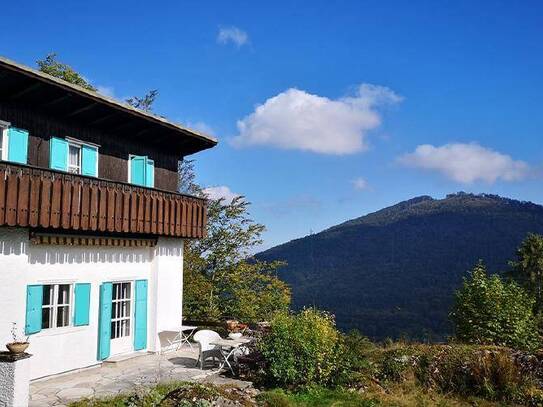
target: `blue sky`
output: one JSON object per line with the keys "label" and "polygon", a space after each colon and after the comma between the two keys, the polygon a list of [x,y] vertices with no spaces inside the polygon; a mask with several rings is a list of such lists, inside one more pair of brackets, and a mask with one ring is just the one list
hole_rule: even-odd
{"label": "blue sky", "polygon": [[454,191],[487,192],[543,204],[541,171],[543,159],[543,116],[541,112],[543,87],[543,4],[539,1],[508,2],[502,1],[350,1],[273,2],[256,6],[254,2],[161,2],[115,1],[101,2],[24,2],[3,4],[0,54],[30,66],[53,50],[104,92],[119,98],[144,94],[149,88],[161,91],[154,110],[169,118],[213,133],[220,140],[219,147],[196,155],[199,182],[217,192],[244,194],[252,203],[252,216],[267,227],[264,247],[270,247],[418,195],[443,196]]}

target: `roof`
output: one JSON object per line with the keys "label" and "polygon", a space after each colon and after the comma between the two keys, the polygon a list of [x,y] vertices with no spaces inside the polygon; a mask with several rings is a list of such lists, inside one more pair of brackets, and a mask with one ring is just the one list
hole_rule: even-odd
{"label": "roof", "polygon": [[0,99],[11,101],[38,108],[46,113],[67,119],[76,120],[79,124],[96,128],[112,135],[124,135],[134,139],[156,144],[163,143],[170,149],[176,149],[180,155],[188,155],[214,146],[218,143],[216,138],[188,128],[151,113],[140,110],[128,104],[68,82],[0,56]]}

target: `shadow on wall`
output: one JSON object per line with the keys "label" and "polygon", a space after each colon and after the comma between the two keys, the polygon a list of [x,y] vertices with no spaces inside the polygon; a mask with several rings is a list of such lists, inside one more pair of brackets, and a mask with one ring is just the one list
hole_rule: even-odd
{"label": "shadow on wall", "polygon": [[102,247],[51,245],[35,245],[30,243],[28,239],[28,231],[6,230],[0,234],[0,253],[5,256],[10,256],[27,255],[29,263],[34,264],[72,264],[95,263],[147,263],[152,261],[154,256],[155,252],[161,256],[178,256],[182,255],[182,249],[177,245],[165,243],[165,246],[154,247]]}

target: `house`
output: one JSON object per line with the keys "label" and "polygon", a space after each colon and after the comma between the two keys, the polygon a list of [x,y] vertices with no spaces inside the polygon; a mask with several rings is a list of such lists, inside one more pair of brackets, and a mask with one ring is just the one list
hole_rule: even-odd
{"label": "house", "polygon": [[33,379],[94,365],[113,357],[142,351],[157,352],[162,348],[161,332],[181,324],[182,312],[183,240],[204,237],[206,224],[206,200],[178,193],[178,162],[182,157],[216,146],[215,139],[117,101],[0,57],[0,347],[11,341],[11,326],[14,321],[29,336],[31,359],[29,376]]}

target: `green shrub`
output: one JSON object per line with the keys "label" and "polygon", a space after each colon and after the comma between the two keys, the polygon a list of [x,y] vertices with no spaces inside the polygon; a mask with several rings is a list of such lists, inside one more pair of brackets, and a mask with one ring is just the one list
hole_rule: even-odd
{"label": "green shrub", "polygon": [[512,348],[533,350],[538,347],[540,343],[536,320],[533,313],[534,299],[514,282],[504,282],[496,275],[488,276],[484,265],[480,262],[473,270],[468,278],[464,280],[463,286],[457,291],[451,318],[455,326],[456,337],[459,341],[475,344],[507,346]]}
{"label": "green shrub", "polygon": [[399,382],[404,381],[413,371],[413,367],[415,363],[415,357],[412,350],[408,347],[406,348],[402,348],[385,351],[379,364],[379,368],[376,375],[378,379],[382,381]]}
{"label": "green shrub", "polygon": [[[492,347],[481,347],[465,345],[419,347],[420,351],[415,369],[415,374],[419,383],[428,389],[435,389],[445,393],[452,393],[463,396],[476,396],[491,400],[523,402],[528,397],[534,400],[538,395],[531,390],[534,384],[534,371],[524,368],[519,359],[519,354],[508,348]],[[526,395],[533,392],[532,396]]]}
{"label": "green shrub", "polygon": [[312,309],[306,309],[297,314],[291,315],[285,313],[279,314],[272,319],[269,333],[259,342],[259,347],[267,363],[266,378],[272,384],[282,386],[290,386],[297,387],[315,385],[329,385],[338,379],[341,371],[340,363],[344,348],[341,334],[337,331],[333,317],[329,314]]}

